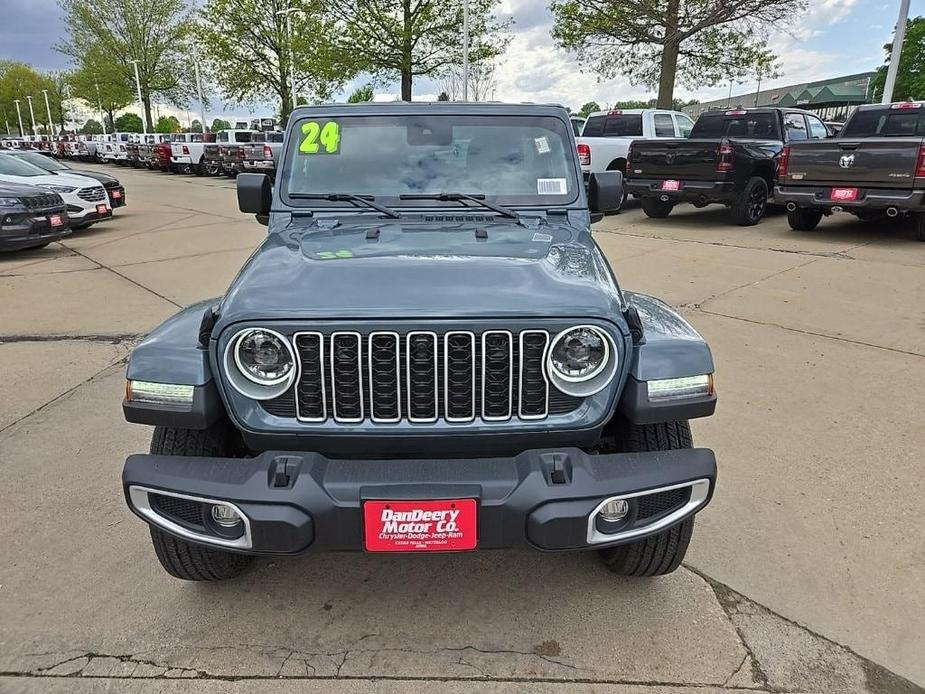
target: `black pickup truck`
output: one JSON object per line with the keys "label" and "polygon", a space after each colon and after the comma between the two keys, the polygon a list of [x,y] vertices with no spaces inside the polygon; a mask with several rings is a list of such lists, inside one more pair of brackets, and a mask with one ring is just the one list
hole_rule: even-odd
{"label": "black pickup truck", "polygon": [[861,106],[854,112],[836,140],[797,143],[787,147],[780,158],[779,183],[775,190],[775,200],[787,206],[789,223],[793,229],[803,231],[813,230],[823,217],[839,211],[848,212],[863,220],[885,215],[891,218],[910,216],[916,220],[915,234],[918,241],[925,241],[925,102],[904,102]]}
{"label": "black pickup truck", "polygon": [[688,202],[699,208],[717,202],[731,208],[734,222],[743,226],[756,225],[764,215],[776,178],[779,158],[785,146],[795,141],[811,139],[824,140],[832,135],[819,117],[801,110],[773,108],[739,109],[705,112],[699,116],[688,139],[634,141],[629,150],[625,185],[628,192],[641,200],[644,212],[651,218],[666,218],[676,204]]}

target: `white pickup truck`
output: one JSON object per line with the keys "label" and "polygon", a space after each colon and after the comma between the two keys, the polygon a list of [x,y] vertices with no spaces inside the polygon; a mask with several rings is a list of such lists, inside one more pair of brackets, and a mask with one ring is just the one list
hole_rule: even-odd
{"label": "white pickup truck", "polygon": [[617,170],[625,172],[627,156],[630,144],[635,140],[681,138],[688,138],[694,122],[685,114],[677,111],[656,109],[616,109],[591,113],[584,125],[581,136],[577,137],[577,150],[585,182],[592,173]]}
{"label": "white pickup truck", "polygon": [[215,134],[189,133],[184,141],[175,141],[171,143],[171,168],[179,173],[192,174],[203,174],[203,156],[205,144],[209,142],[214,142]]}

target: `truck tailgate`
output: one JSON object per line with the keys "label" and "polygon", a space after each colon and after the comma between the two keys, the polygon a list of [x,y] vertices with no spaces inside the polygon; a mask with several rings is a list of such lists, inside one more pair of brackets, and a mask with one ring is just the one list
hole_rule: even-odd
{"label": "truck tailgate", "polygon": [[658,141],[639,141],[633,143],[632,166],[630,173],[631,177],[676,179],[707,180],[714,178],[717,153],[720,141],[712,139],[679,139]]}
{"label": "truck tailgate", "polygon": [[831,139],[801,142],[791,145],[788,169],[788,181],[797,184],[801,182],[819,184],[846,184],[892,188],[913,187],[922,138],[875,137],[850,140]]}

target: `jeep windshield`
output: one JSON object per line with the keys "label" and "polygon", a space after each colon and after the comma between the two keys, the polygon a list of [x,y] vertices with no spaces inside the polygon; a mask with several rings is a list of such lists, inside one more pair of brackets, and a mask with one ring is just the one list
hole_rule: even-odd
{"label": "jeep windshield", "polygon": [[368,197],[391,207],[466,206],[486,208],[466,197],[472,196],[501,205],[539,206],[562,205],[576,201],[579,185],[567,122],[551,116],[417,115],[309,117],[300,119],[290,133],[280,189],[286,202],[294,207],[341,208],[352,206],[344,201],[319,198],[329,193],[347,193]]}

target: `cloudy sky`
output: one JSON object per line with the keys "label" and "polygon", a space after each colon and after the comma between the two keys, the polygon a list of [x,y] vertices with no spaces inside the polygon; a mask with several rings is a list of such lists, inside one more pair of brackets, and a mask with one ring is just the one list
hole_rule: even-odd
{"label": "cloudy sky", "polygon": [[[768,38],[781,59],[783,76],[771,84],[784,85],[869,70],[881,63],[883,54],[882,46],[890,40],[900,0],[810,0],[808,13]],[[558,102],[576,108],[590,99],[606,105],[621,99],[651,97],[644,88],[633,86],[627,77],[600,83],[592,73],[583,72],[571,56],[556,49],[550,36],[552,20],[545,0],[502,0],[502,12],[514,18],[511,42],[497,69],[496,100]],[[4,21],[0,26],[0,58],[25,61],[43,70],[68,68],[68,59],[52,49],[62,35],[64,20],[55,0],[2,0]],[[728,85],[690,91],[678,88],[678,96],[705,100],[726,96]],[[438,84],[421,78],[415,85],[415,96],[435,95],[439,90]],[[925,14],[925,0],[912,0],[911,15]],[[397,91],[397,85],[379,88],[379,98],[386,98]],[[225,107],[226,114],[244,114],[248,109]],[[741,85],[741,92],[754,91],[754,85]]]}

